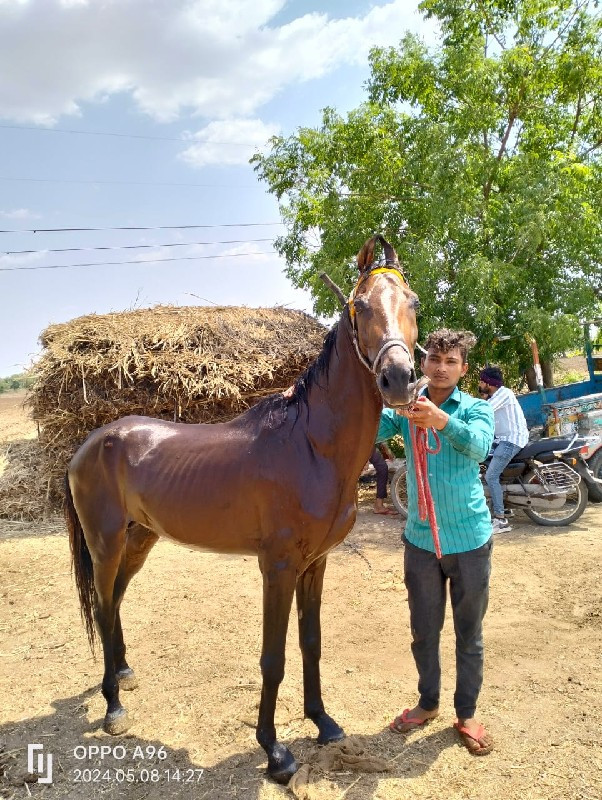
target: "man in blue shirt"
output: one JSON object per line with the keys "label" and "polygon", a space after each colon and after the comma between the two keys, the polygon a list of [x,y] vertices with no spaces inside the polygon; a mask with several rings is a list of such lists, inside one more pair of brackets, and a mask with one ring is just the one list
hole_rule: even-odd
{"label": "man in blue shirt", "polygon": [[[447,580],[449,585],[456,637],[456,689],[454,698],[457,720],[454,724],[469,752],[478,755],[488,754],[493,747],[492,738],[475,718],[476,706],[483,679],[483,652],[482,621],[487,608],[491,565],[492,524],[479,475],[479,464],[489,452],[494,437],[494,414],[488,403],[459,391],[456,384],[467,372],[467,354],[476,341],[470,332],[443,329],[430,334],[425,345],[427,352],[421,363],[422,373],[430,379],[428,388],[409,411],[383,410],[377,441],[402,433],[406,444],[408,515],[404,536],[404,568],[412,633],[412,650],[419,676],[417,705],[399,715],[390,725],[391,730],[402,733],[424,724],[438,715],[441,674],[439,654],[439,641],[445,613]],[[425,429],[436,428],[441,441],[441,452],[427,457],[428,474],[439,532],[442,557],[437,559],[429,522],[419,520],[413,453],[410,444],[410,422]]]}

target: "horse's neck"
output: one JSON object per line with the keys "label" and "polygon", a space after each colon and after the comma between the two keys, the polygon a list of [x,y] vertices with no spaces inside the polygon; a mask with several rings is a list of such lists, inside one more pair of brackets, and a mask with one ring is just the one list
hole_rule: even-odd
{"label": "horse's neck", "polygon": [[358,476],[373,450],[382,407],[381,397],[376,387],[374,375],[360,361],[354,348],[350,324],[344,315],[339,322],[335,346],[331,350],[328,374],[312,385],[308,397],[309,412],[307,426],[307,435],[316,450],[334,461],[344,463],[350,478],[356,471]]}

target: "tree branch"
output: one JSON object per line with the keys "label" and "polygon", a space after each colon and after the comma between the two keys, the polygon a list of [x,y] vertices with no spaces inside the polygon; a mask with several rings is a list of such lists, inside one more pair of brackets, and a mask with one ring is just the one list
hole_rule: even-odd
{"label": "tree branch", "polygon": [[[486,35],[491,35],[495,40],[502,51],[506,51],[506,45],[503,39],[500,39],[494,29],[492,20],[487,13],[487,9],[484,3],[479,2],[480,9],[483,14],[485,18],[486,23],[489,27],[489,31],[486,31]],[[486,54],[486,48],[485,50],[485,56]]]}
{"label": "tree branch", "polygon": [[581,91],[579,91],[576,112],[574,122],[572,128],[570,142],[571,146],[572,145],[576,136],[579,122],[582,111],[582,105],[581,107],[582,100],[582,96]]}
{"label": "tree branch", "polygon": [[579,159],[582,159],[586,157],[591,153],[597,149],[602,146],[602,139],[601,139],[596,142],[596,143],[586,150],[579,154]]}
{"label": "tree branch", "polygon": [[487,203],[492,187],[495,178],[502,158],[506,150],[509,137],[518,114],[518,101],[512,108],[508,121],[494,165],[489,178],[485,184],[483,189],[483,193],[485,204]]}
{"label": "tree branch", "polygon": [[577,4],[575,7],[573,12],[563,27],[558,29],[558,32],[556,37],[544,50],[542,54],[542,60],[547,55],[561,38],[568,27],[583,8],[588,6],[590,0],[583,0],[583,2]]}
{"label": "tree branch", "polygon": [[346,304],[347,300],[341,289],[332,280],[325,272],[320,272],[319,277],[323,282],[335,295],[338,299],[343,309]]}

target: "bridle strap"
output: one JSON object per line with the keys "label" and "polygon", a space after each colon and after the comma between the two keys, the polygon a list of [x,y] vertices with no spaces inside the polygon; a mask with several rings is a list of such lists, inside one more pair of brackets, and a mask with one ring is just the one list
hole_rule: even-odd
{"label": "bridle strap", "polygon": [[399,265],[394,266],[393,262],[387,262],[387,266],[375,268],[365,275],[361,275],[350,295],[347,303],[352,327],[352,340],[359,360],[371,373],[376,374],[380,360],[389,349],[396,346],[401,347],[409,357],[413,369],[414,367],[414,359],[406,342],[400,338],[392,338],[385,341],[371,364],[367,358],[361,351],[359,346],[354,303],[356,292],[363,282],[370,276],[377,274],[393,273],[400,277],[403,285],[408,286]]}
{"label": "bridle strap", "polygon": [[375,374],[378,367],[379,362],[383,356],[391,347],[400,346],[405,351],[414,367],[414,359],[405,341],[406,340],[393,338],[386,341],[379,351],[374,359],[372,366],[372,370]]}

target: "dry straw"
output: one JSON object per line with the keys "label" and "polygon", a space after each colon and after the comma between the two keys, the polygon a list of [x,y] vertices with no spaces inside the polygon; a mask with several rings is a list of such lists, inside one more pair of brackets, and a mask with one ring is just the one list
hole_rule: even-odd
{"label": "dry straw", "polygon": [[51,504],[48,497],[49,487],[49,476],[45,478],[45,462],[44,453],[38,441],[29,439],[11,442],[0,447],[0,517],[20,521],[36,521],[45,518],[51,509]]}
{"label": "dry straw", "polygon": [[48,327],[40,336],[44,351],[35,368],[36,382],[28,400],[34,419],[38,421],[43,458],[39,473],[31,480],[41,484],[51,506],[58,508],[62,500],[62,480],[69,458],[92,430],[124,415],[139,414],[191,423],[228,421],[265,396],[286,388],[311,362],[320,351],[326,329],[308,314],[281,308],[189,307],[160,306],[151,309],[82,317],[69,322]]}

